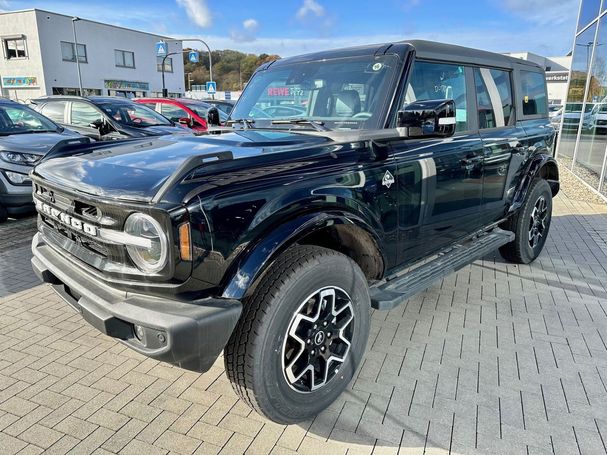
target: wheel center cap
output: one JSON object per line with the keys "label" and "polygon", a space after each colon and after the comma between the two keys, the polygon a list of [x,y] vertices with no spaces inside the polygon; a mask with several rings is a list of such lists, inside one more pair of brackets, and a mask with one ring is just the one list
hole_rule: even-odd
{"label": "wheel center cap", "polygon": [[322,345],[325,340],[325,333],[322,331],[318,331],[314,337],[314,343],[317,345]]}

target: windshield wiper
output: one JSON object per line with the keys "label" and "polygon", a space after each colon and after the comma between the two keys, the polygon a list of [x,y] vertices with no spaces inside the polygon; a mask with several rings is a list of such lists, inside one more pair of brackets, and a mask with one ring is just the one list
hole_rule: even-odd
{"label": "windshield wiper", "polygon": [[252,119],[244,118],[240,118],[238,119],[231,119],[226,122],[227,126],[230,126],[234,124],[242,124],[243,128],[246,129],[252,128],[256,120]]}
{"label": "windshield wiper", "polygon": [[294,124],[292,125],[304,124],[312,126],[315,130],[320,132],[325,131],[330,131],[330,129],[325,126],[324,122],[305,118],[294,118],[292,119],[282,119],[274,120],[270,123],[275,124]]}

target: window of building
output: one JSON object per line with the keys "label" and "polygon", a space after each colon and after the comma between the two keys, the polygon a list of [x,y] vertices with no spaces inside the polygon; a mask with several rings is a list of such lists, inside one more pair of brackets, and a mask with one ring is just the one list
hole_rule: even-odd
{"label": "window of building", "polygon": [[55,102],[50,102],[44,105],[40,111],[44,115],[57,123],[65,123],[64,115],[66,103],[65,101],[53,101]]}
{"label": "window of building", "polygon": [[467,97],[466,86],[465,67],[460,65],[417,61],[414,65],[406,90],[405,105],[417,101],[422,101],[444,99],[451,99],[455,101],[456,107],[456,131],[463,131],[468,129],[467,110]]}
{"label": "window of building", "polygon": [[[74,62],[76,61],[74,46],[74,43],[70,42],[66,42],[62,41],[61,44],[62,57],[63,61]],[[86,45],[78,43],[77,47],[78,57],[80,63],[88,63]]]}
{"label": "window of building", "polygon": [[[172,73],[173,71],[173,61],[171,57],[165,59],[164,68],[164,72],[167,72]],[[157,57],[157,70],[158,72],[162,72],[162,62],[164,58],[165,57]]]}
{"label": "window of building", "polygon": [[[77,87],[52,87],[52,95],[61,95],[80,96],[80,89]],[[101,95],[102,91],[99,89],[83,88],[83,96],[90,96]]]}
{"label": "window of building", "polygon": [[521,93],[523,97],[523,113],[525,116],[538,115],[547,115],[547,102],[545,76],[541,73],[528,71],[521,71]]}
{"label": "window of building", "polygon": [[5,58],[8,59],[27,58],[27,51],[26,40],[24,36],[19,37],[3,38],[2,41],[3,49]]}
{"label": "window of building", "polygon": [[72,102],[71,107],[71,124],[79,126],[88,126],[93,123],[98,122],[103,120],[103,116],[101,112],[91,105],[87,103],[81,102]]}
{"label": "window of building", "polygon": [[601,0],[582,0],[580,10],[578,25],[578,32],[584,28],[590,23],[598,17],[601,4]]}
{"label": "window of building", "polygon": [[483,68],[474,68],[474,74],[479,121],[479,128],[483,129],[501,127],[514,124],[514,110],[511,84],[510,73],[506,71]]}
{"label": "window of building", "polygon": [[129,51],[118,50],[114,50],[115,58],[115,65],[118,67],[131,68],[135,68],[134,53]]}
{"label": "window of building", "polygon": [[189,114],[183,109],[175,105],[165,103],[161,103],[161,111],[162,115],[168,118],[174,122],[178,123],[180,118],[189,118]]}

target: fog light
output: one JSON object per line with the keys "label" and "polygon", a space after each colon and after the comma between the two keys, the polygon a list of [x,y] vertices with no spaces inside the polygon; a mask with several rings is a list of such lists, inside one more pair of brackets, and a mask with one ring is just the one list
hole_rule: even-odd
{"label": "fog light", "polygon": [[135,326],[135,336],[136,336],[138,340],[142,341],[144,336],[144,330],[142,326],[136,325]]}

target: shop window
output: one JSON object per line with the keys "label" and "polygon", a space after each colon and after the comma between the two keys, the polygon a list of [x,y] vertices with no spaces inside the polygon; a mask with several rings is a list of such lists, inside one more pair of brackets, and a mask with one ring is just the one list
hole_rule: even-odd
{"label": "shop window", "polygon": [[545,78],[542,73],[529,71],[521,71],[521,91],[523,99],[523,115],[527,116],[542,115],[547,115],[547,102]]}
{"label": "shop window", "polygon": [[475,68],[474,73],[480,129],[492,128],[508,126],[514,124],[514,109],[512,97],[512,93],[510,73],[506,71],[483,68]]}
{"label": "shop window", "polygon": [[[62,57],[63,61],[71,62],[75,62],[76,60],[74,45],[74,43],[70,42],[66,42],[62,41],[61,44]],[[78,59],[80,63],[88,63],[86,45],[80,43],[77,45]]]}
{"label": "shop window", "polygon": [[129,51],[118,50],[114,50],[115,58],[115,64],[117,67],[130,68],[135,68],[134,53]]}
{"label": "shop window", "polygon": [[27,58],[28,54],[27,53],[26,38],[21,36],[21,37],[2,38],[2,43],[4,55],[6,59],[10,59]]}

